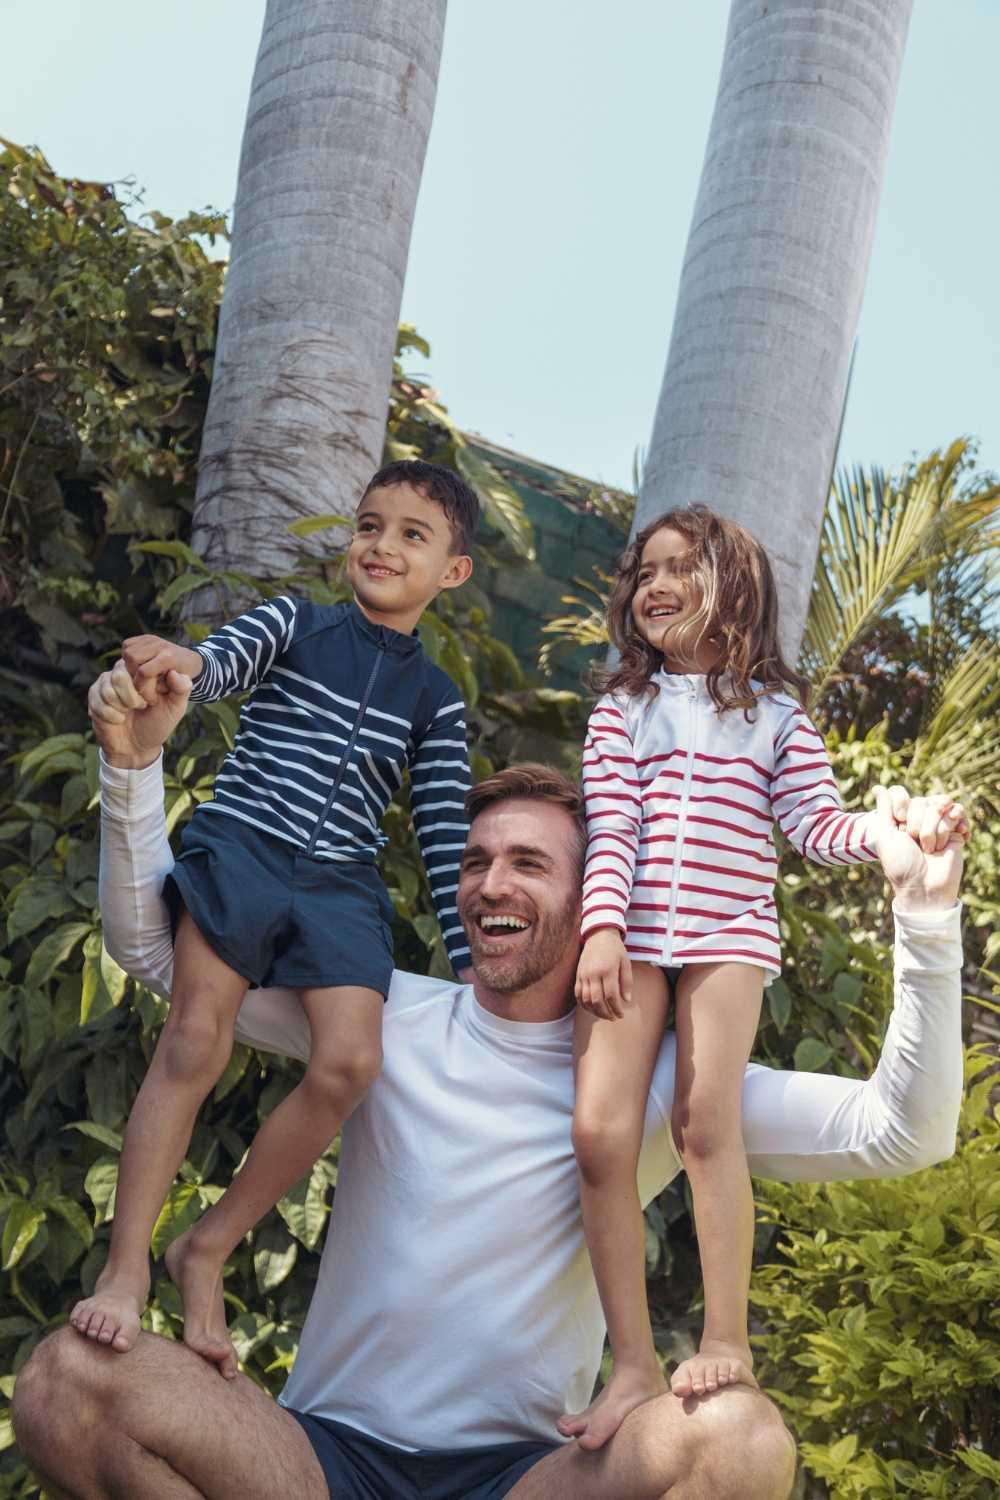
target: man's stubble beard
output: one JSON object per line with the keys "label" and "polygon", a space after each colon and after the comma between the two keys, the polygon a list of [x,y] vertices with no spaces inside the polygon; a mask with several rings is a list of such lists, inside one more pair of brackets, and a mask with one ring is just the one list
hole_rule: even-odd
{"label": "man's stubble beard", "polygon": [[579,920],[577,912],[539,918],[533,926],[533,942],[521,951],[499,955],[484,953],[478,946],[479,930],[473,920],[465,925],[476,977],[491,989],[501,994],[512,994],[528,989],[546,976],[563,960],[568,947],[578,942]]}

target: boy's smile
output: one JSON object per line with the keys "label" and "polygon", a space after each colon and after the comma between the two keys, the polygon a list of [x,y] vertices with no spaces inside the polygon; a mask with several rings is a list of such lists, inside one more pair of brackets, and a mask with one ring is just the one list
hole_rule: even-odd
{"label": "boy's smile", "polygon": [[459,586],[471,573],[471,559],[452,552],[452,528],[442,506],[405,482],[372,489],[359,504],[355,533],[347,552],[346,571],[358,605],[372,622],[409,634],[426,607],[441,589]]}

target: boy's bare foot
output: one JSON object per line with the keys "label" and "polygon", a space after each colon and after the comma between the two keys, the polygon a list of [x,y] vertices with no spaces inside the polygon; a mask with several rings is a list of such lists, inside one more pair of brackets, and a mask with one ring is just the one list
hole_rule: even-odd
{"label": "boy's bare foot", "polygon": [[592,1451],[600,1448],[613,1436],[629,1413],[643,1403],[666,1392],[667,1386],[659,1367],[655,1364],[651,1366],[616,1366],[608,1383],[594,1401],[581,1413],[561,1417],[557,1422],[557,1429],[565,1437],[576,1437],[581,1448]]}
{"label": "boy's bare foot", "polygon": [[238,1368],[236,1354],[228,1335],[222,1287],[223,1265],[216,1256],[199,1249],[194,1228],[184,1232],[168,1246],[164,1257],[167,1269],[181,1296],[184,1309],[184,1343],[208,1361],[217,1365],[225,1379],[234,1379]]}
{"label": "boy's bare foot", "polygon": [[728,1385],[742,1383],[758,1388],[758,1384],[752,1373],[752,1358],[748,1345],[704,1339],[697,1355],[682,1362],[672,1374],[670,1384],[672,1392],[678,1397],[701,1396]]}
{"label": "boy's bare foot", "polygon": [[97,1280],[93,1296],[77,1302],[70,1315],[70,1323],[80,1334],[122,1353],[128,1352],[136,1342],[140,1327],[140,1318],[149,1293],[149,1272],[131,1274],[105,1269]]}

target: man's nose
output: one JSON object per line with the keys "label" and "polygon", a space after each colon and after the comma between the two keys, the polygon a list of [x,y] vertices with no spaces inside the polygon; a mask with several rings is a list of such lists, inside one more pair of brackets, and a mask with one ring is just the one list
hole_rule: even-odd
{"label": "man's nose", "polygon": [[511,885],[509,868],[501,861],[494,861],[487,868],[483,874],[480,885],[480,896],[488,900],[496,901],[510,893]]}

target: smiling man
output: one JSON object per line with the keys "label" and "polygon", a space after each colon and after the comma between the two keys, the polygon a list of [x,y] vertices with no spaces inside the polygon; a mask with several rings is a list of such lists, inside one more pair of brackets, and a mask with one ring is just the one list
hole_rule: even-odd
{"label": "smiling man", "polygon": [[[579,790],[556,770],[522,765],[489,777],[469,797],[471,831],[459,874],[458,906],[472,954],[473,984],[396,973],[386,1005],[381,1074],[344,1128],[337,1190],[316,1286],[296,1360],[279,1406],[243,1375],[228,1383],[189,1349],[146,1332],[124,1356],[64,1328],[44,1342],[19,1376],[13,1405],[18,1442],[54,1497],[251,1500],[285,1492],[299,1500],[496,1500],[701,1500],[784,1500],[793,1486],[794,1448],[776,1407],[745,1385],[687,1402],[668,1394],[641,1405],[597,1453],[558,1438],[560,1414],[588,1402],[600,1363],[604,1328],[581,1226],[571,1134],[573,1000],[585,834]],[[897,828],[883,793],[884,865],[896,897],[895,1007],[878,1068],[867,1081],[749,1067],[743,1097],[744,1134],[752,1173],[788,1181],[901,1175],[951,1154],[961,1092],[959,881],[962,848],[934,806],[915,801],[908,808],[911,836]],[[103,750],[102,902],[107,946],[131,973],[163,994],[169,991],[173,944],[160,890],[174,860],[166,836],[159,748],[185,709],[187,683],[142,712],[132,708],[120,671],[103,675],[91,692],[91,710]],[[667,1035],[655,1068],[639,1170],[641,1197],[648,1202],[681,1170],[669,1127],[674,1075],[674,1037]],[[310,1041],[306,1019],[291,990],[254,990],[241,1008],[237,1035],[255,1045],[304,1058]]]}

